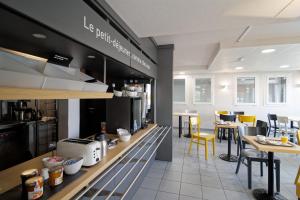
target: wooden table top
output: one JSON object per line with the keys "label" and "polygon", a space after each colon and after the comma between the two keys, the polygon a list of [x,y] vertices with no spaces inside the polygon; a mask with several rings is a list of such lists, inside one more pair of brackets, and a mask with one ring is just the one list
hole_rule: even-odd
{"label": "wooden table top", "polygon": [[292,153],[290,154],[300,154],[300,146],[296,145],[295,145],[292,147],[287,147],[271,145],[265,145],[261,144],[256,141],[256,136],[243,136],[243,137],[249,144],[253,145],[256,149],[260,151],[271,152]]}
{"label": "wooden table top", "polygon": [[[60,191],[51,196],[50,200],[61,200],[70,199],[76,194],[83,188],[89,184],[89,182],[96,178],[96,177],[107,169],[125,153],[143,138],[152,130],[158,126],[155,124],[149,124],[147,128],[142,129],[134,134],[128,142],[119,142],[116,147],[107,151],[107,155],[97,164],[91,167],[84,167],[81,169],[87,172],[65,187]],[[20,175],[24,170],[29,169],[35,168],[39,169],[43,168],[41,159],[45,157],[51,156],[51,152],[46,154],[15,166],[2,171],[0,171],[0,194],[14,187],[15,187],[21,183]]]}
{"label": "wooden table top", "polygon": [[218,123],[217,121],[215,126],[218,128],[231,128],[235,129],[239,127],[239,126],[243,126],[245,125],[239,122],[226,122],[223,124],[218,124]]}
{"label": "wooden table top", "polygon": [[194,113],[180,112],[174,112],[173,115],[178,116],[190,116],[195,117],[199,115],[199,113]]}

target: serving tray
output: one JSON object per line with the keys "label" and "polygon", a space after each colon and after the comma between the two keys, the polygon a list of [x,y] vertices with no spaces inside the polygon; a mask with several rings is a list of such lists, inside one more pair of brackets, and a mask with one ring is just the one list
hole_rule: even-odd
{"label": "serving tray", "polygon": [[272,140],[260,141],[256,139],[254,140],[260,144],[265,145],[281,146],[284,147],[293,147],[294,145],[293,143],[289,142],[284,144],[279,140]]}

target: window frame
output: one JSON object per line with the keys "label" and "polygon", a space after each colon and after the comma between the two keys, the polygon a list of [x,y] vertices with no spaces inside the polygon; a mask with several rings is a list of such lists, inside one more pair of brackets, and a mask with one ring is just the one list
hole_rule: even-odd
{"label": "window frame", "polygon": [[[184,101],[182,102],[175,101],[173,98],[173,104],[187,104],[187,98],[188,100],[187,95],[188,90],[187,83],[187,79],[188,81],[187,77],[183,77],[179,76],[177,77],[173,77],[173,83],[172,87],[174,87],[174,80],[185,80],[185,85],[184,89],[185,87]],[[172,94],[172,99],[173,97],[173,95],[175,94]],[[173,92],[174,93],[174,89]]]}
{"label": "window frame", "polygon": [[[259,89],[258,91],[259,85],[257,84],[259,84],[257,75],[254,75],[250,74],[248,75],[239,75],[235,76],[235,80],[234,97],[234,105],[243,106],[257,106],[258,104],[259,96],[258,98],[259,93]],[[255,82],[255,88],[254,92],[255,98],[254,97],[255,102],[253,103],[241,103],[237,101],[238,97],[238,90],[237,92],[238,84],[238,79],[240,78],[253,78],[255,79],[254,84]]]}
{"label": "window frame", "polygon": [[[193,78],[193,84],[192,88],[193,94],[193,104],[196,105],[214,105],[214,76],[196,76],[194,77]],[[209,102],[196,102],[196,80],[199,79],[210,79],[211,83],[211,101]]]}
{"label": "window frame", "polygon": [[[265,97],[265,105],[274,106],[286,105],[288,102],[288,92],[289,92],[288,90],[289,78],[287,74],[275,74],[273,75],[271,74],[266,76]],[[286,87],[285,102],[281,103],[275,103],[269,102],[269,79],[272,78],[279,78],[277,77],[282,77],[286,78]]]}

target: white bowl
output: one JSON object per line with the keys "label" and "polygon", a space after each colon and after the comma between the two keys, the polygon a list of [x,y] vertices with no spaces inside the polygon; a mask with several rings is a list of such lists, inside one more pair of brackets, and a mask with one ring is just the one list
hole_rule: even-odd
{"label": "white bowl", "polygon": [[127,96],[132,97],[137,97],[137,92],[127,91],[126,92]]}
{"label": "white bowl", "polygon": [[123,94],[122,91],[120,91],[114,90],[114,95],[118,97],[122,97]]}
{"label": "white bowl", "polygon": [[42,160],[44,167],[49,168],[50,170],[50,168],[63,165],[64,161],[64,158],[59,156],[55,156],[51,157],[47,157],[42,159]]}
{"label": "white bowl", "polygon": [[121,141],[126,142],[130,140],[131,136],[130,134],[125,134],[123,135],[119,135]]}
{"label": "white bowl", "polygon": [[266,137],[262,135],[257,135],[256,137],[258,141],[265,141],[266,139]]}
{"label": "white bowl", "polygon": [[63,164],[64,168],[64,172],[69,175],[71,175],[75,174],[80,170],[83,163],[83,157],[77,157],[79,158],[74,158],[66,160]]}

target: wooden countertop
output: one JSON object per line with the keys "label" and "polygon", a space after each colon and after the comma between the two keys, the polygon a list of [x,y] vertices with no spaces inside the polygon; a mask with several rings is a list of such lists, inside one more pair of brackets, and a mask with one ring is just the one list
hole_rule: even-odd
{"label": "wooden countertop", "polygon": [[[158,125],[155,124],[149,124],[147,128],[141,130],[134,134],[128,142],[119,142],[117,146],[113,149],[108,150],[106,156],[97,164],[91,167],[87,168],[81,168],[87,172],[71,183],[59,192],[53,195],[50,199],[53,200],[58,200],[69,199],[75,195],[83,188],[89,184],[89,183],[113,164],[120,157],[143,138],[152,130]],[[39,169],[43,168],[41,159],[52,155],[52,152],[46,154],[25,162],[8,169],[0,171],[0,194],[5,192],[15,187],[21,183],[20,179],[20,175],[24,170],[29,169],[35,168]]]}
{"label": "wooden countertop", "polygon": [[290,154],[300,154],[300,146],[296,145],[295,145],[292,147],[287,147],[271,145],[264,145],[257,142],[256,141],[256,136],[243,136],[243,137],[249,144],[253,145],[256,149],[260,151],[271,152],[292,153]]}

